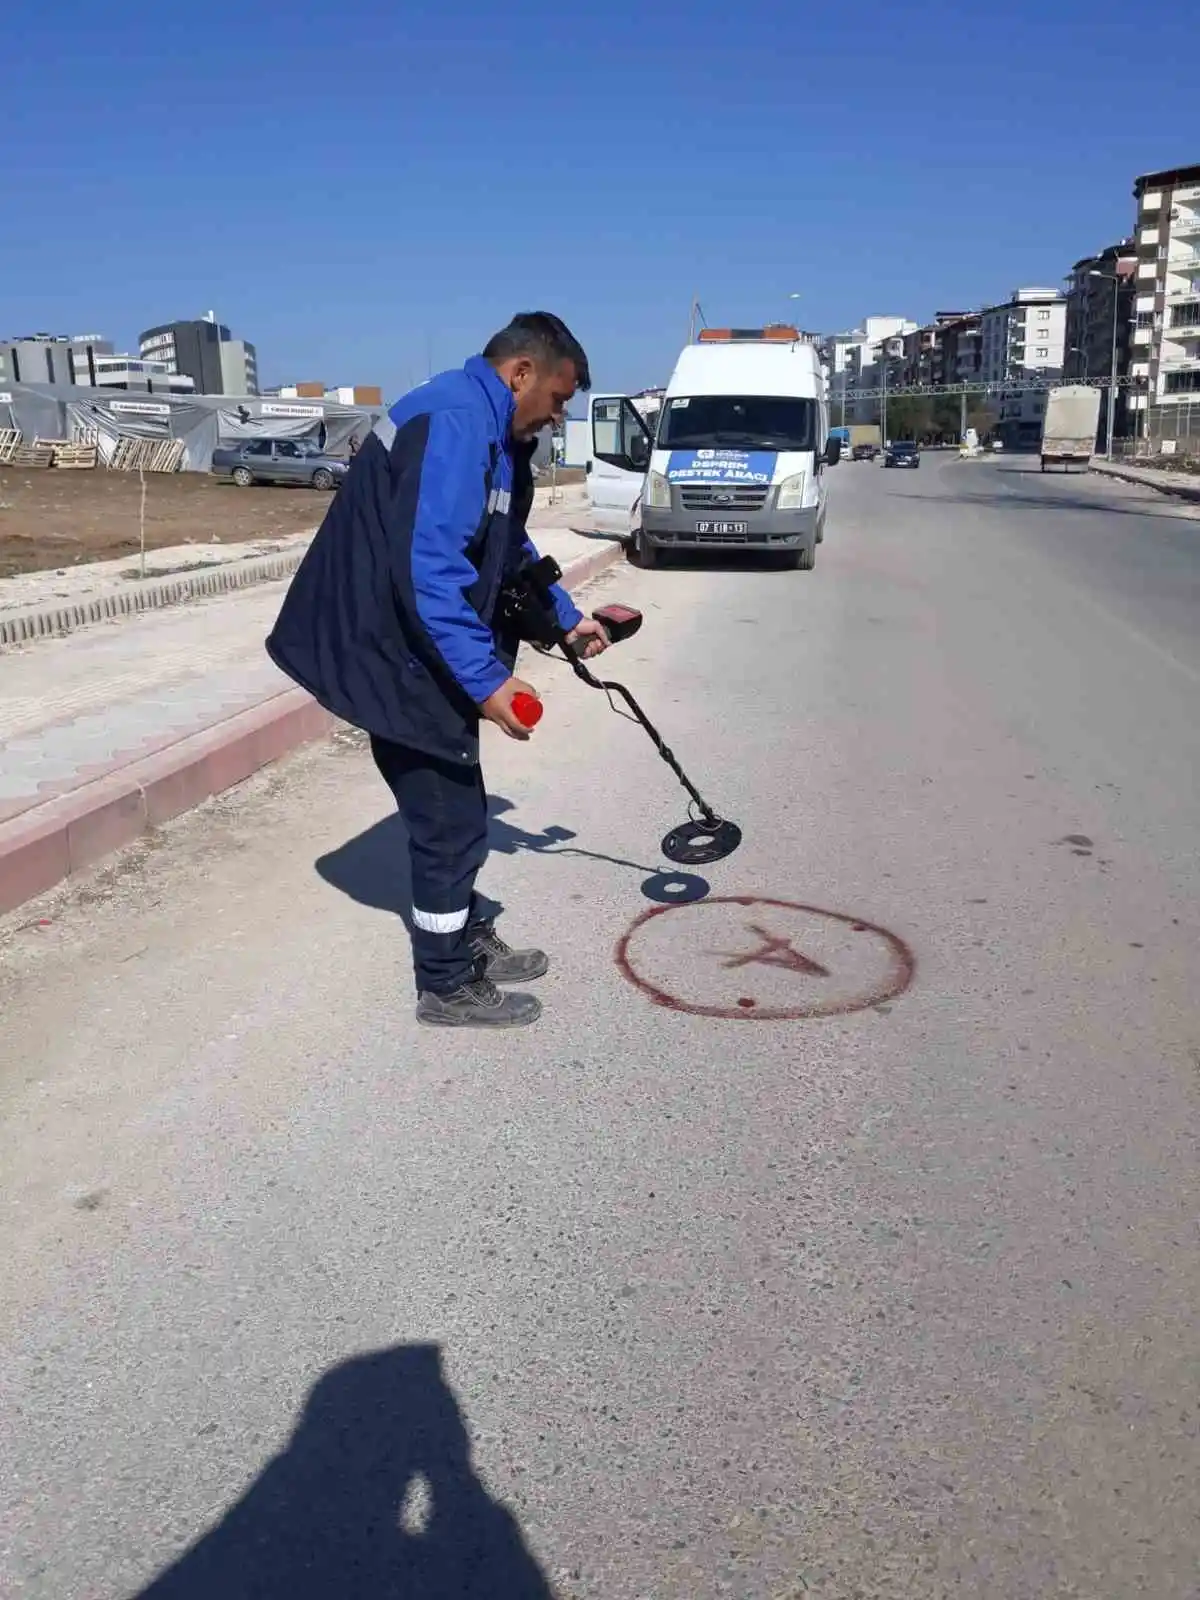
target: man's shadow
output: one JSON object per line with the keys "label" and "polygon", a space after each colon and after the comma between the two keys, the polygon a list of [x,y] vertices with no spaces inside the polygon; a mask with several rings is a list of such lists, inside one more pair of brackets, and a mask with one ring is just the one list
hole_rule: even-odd
{"label": "man's shadow", "polygon": [[[400,816],[392,814],[316,861],[316,870],[323,880],[361,904],[400,915],[411,933],[411,885],[407,834]],[[516,807],[505,797],[493,796],[489,800],[489,842],[492,852],[514,855],[520,852],[574,856],[606,863],[646,875],[640,887],[644,897],[666,906],[702,900],[711,890],[704,878],[677,870],[659,870],[628,860],[583,849],[569,844],[577,835],[562,826],[549,826],[540,833],[526,832],[501,818]],[[494,916],[503,908],[481,895],[483,913]]]}
{"label": "man's shadow", "polygon": [[473,1471],[465,1423],[443,1372],[437,1345],[402,1345],[348,1360],[318,1380],[286,1447],[215,1526],[137,1596],[135,1600],[554,1600],[552,1590],[510,1512],[491,1498]]}

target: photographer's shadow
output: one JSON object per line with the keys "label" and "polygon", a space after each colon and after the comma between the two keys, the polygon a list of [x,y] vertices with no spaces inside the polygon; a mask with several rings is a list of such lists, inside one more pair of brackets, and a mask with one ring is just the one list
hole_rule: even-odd
{"label": "photographer's shadow", "polygon": [[288,1444],[216,1525],[135,1598],[139,1600],[554,1600],[552,1590],[510,1512],[491,1498],[473,1471],[465,1422],[443,1373],[437,1345],[403,1345],[348,1360],[318,1380]]}
{"label": "photographer's shadow", "polygon": [[[411,933],[411,884],[407,833],[400,817],[393,813],[315,862],[319,877],[358,903],[399,915]],[[515,808],[513,802],[501,796],[489,797],[489,844],[492,852],[511,855],[523,852],[546,855],[572,855],[645,874],[640,891],[649,900],[669,906],[702,900],[711,890],[705,878],[678,870],[663,870],[574,846],[575,833],[568,829],[553,825],[536,834],[522,829],[503,819]],[[481,895],[486,914],[496,914],[503,908]]]}

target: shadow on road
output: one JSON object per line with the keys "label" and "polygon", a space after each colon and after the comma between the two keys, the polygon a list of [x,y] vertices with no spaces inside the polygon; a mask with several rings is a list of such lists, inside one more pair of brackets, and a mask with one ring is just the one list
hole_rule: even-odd
{"label": "shadow on road", "polygon": [[554,1600],[552,1590],[508,1509],[492,1500],[472,1469],[466,1426],[434,1345],[403,1345],[352,1359],[332,1369],[315,1385],[288,1445],[217,1524],[135,1598],[139,1600]]}
{"label": "shadow on road", "polygon": [[[399,815],[390,815],[315,862],[316,871],[323,880],[358,903],[401,916],[411,934],[411,883],[407,834]],[[655,903],[674,905],[697,901],[709,894],[711,885],[702,877],[675,869],[658,869],[630,860],[592,851],[571,844],[575,832],[560,826],[551,826],[535,834],[502,819],[515,808],[513,802],[499,795],[489,798],[490,850],[500,854],[570,855],[607,864],[644,875],[640,888],[642,895]],[[498,915],[500,906],[483,895],[483,910]]]}
{"label": "shadow on road", "polygon": [[[905,498],[1034,511],[1057,510],[1195,521],[1196,517],[1177,501],[1156,497],[1138,504],[1124,504],[1105,497],[1103,491],[1112,482],[1121,482],[1135,488],[1140,486],[1127,480],[1105,479],[1099,481],[1088,474],[1052,468],[1043,474],[1035,454],[1031,464],[1008,459],[1003,465],[988,463],[995,478],[1019,481],[991,491],[964,486],[962,491],[935,496],[912,493]],[[944,476],[939,481],[950,486],[950,479]],[[1057,492],[1054,486],[1062,484],[1062,492]],[[964,472],[975,470],[964,464]],[[1086,494],[1087,489],[1093,490],[1094,497]],[[1028,486],[1019,480],[1032,480]]]}
{"label": "shadow on road", "polygon": [[938,495],[911,493],[905,496],[906,500],[930,501],[945,505],[974,505],[1000,510],[1031,511],[1059,511],[1196,521],[1195,517],[1182,510],[1172,510],[1154,503],[1139,505],[1123,505],[1100,499],[1087,499],[1071,494],[1031,494],[1012,489],[994,492],[954,492]]}

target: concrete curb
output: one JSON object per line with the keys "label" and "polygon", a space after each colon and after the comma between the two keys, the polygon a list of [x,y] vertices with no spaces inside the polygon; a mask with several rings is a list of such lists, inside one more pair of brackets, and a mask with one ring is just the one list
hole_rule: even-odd
{"label": "concrete curb", "polygon": [[130,580],[130,587],[54,607],[36,607],[0,614],[0,646],[17,644],[40,638],[58,636],[89,625],[205,597],[216,596],[264,582],[292,576],[307,551],[307,546],[289,551],[211,566],[155,579]]}
{"label": "concrete curb", "polygon": [[1156,492],[1172,497],[1194,502],[1200,502],[1200,482],[1190,483],[1186,481],[1165,483],[1149,479],[1144,473],[1135,468],[1127,468],[1118,464],[1092,463],[1090,470],[1095,473],[1150,488]]}
{"label": "concrete curb", "polygon": [[[334,730],[339,721],[299,688],[288,688],[253,707],[51,801],[37,805],[0,826],[0,915],[7,913],[154,829],[239,783],[263,767]],[[580,588],[623,557],[623,547],[614,543],[569,564],[562,578],[568,589]]]}

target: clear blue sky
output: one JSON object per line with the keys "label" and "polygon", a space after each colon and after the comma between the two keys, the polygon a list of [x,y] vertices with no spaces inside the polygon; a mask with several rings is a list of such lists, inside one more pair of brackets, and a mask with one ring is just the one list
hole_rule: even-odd
{"label": "clear blue sky", "polygon": [[239,9],[59,0],[48,6],[9,5],[1,22],[4,158],[0,166],[0,336],[37,329],[103,332],[126,348],[144,326],[213,309],[236,333],[257,342],[263,381],[380,382],[391,395],[435,368],[458,363],[515,309],[545,307],[563,314],[588,347],[598,387],[625,389],[664,379],[684,337],[693,290],[713,323],[755,324],[789,316],[822,331],[851,325],[870,311],[927,315],[1000,297],[1018,283],[1058,283],[1073,259],[1130,231],[1135,173],[1200,160],[1195,0],[1136,7],[1110,0],[1018,0],[979,9],[948,0],[815,6],[764,0],[588,5],[447,0],[421,7],[370,0],[249,0]]}

